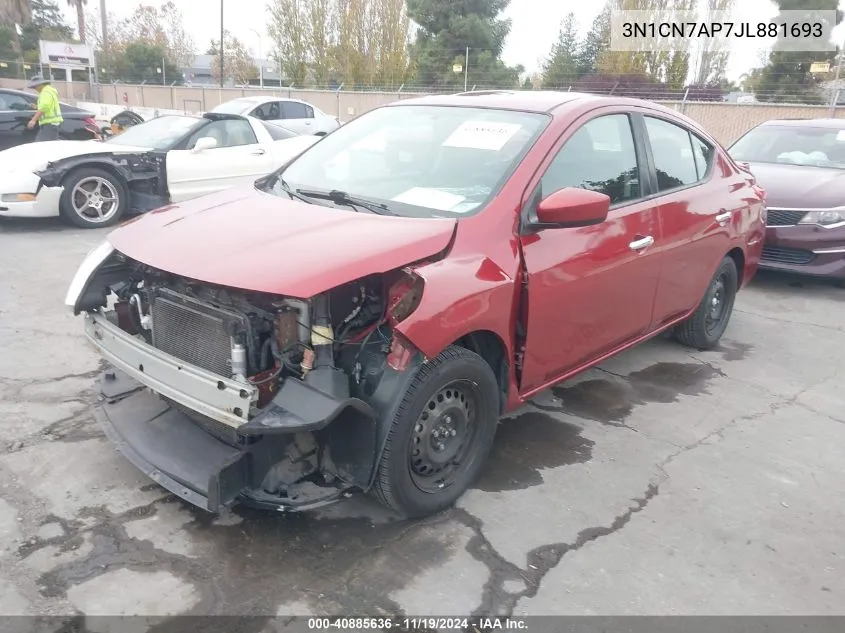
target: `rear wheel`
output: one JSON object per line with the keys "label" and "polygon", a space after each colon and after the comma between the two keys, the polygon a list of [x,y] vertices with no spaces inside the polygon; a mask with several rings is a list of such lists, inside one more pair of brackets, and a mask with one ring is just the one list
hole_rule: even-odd
{"label": "rear wheel", "polygon": [[63,181],[63,190],[60,200],[60,215],[65,221],[82,228],[99,228],[111,226],[117,223],[124,214],[128,205],[128,192],[123,182],[113,174],[100,168],[84,167],[70,173]]}
{"label": "rear wheel", "polygon": [[738,275],[735,262],[729,257],[725,257],[720,264],[697,310],[685,321],[676,327],[675,336],[680,342],[688,346],[701,350],[711,349],[717,346],[728,325],[733,308],[738,287]]}
{"label": "rear wheel", "polygon": [[405,394],[390,428],[372,492],[379,501],[406,517],[413,518],[429,515],[451,506],[474,482],[491,450],[498,419],[498,386],[491,368],[480,356],[466,349],[452,346],[422,367]]}

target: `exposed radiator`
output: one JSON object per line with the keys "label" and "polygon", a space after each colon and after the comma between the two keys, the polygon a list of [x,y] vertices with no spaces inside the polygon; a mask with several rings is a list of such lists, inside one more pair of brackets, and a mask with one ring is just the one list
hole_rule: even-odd
{"label": "exposed radiator", "polygon": [[164,288],[157,288],[151,305],[152,328],[152,342],[155,347],[190,364],[206,369],[224,377],[231,377],[231,334],[237,331],[249,331],[249,320],[243,315],[207,304]]}

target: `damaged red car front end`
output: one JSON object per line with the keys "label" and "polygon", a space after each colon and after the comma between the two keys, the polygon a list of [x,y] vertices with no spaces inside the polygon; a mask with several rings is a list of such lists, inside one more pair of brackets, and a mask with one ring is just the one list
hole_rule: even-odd
{"label": "damaged red car front end", "polygon": [[[348,490],[370,488],[381,443],[378,419],[413,374],[409,369],[416,356],[413,346],[392,331],[416,307],[422,281],[405,265],[435,260],[448,248],[455,230],[455,220],[402,219],[356,214],[320,206],[301,211],[302,202],[282,200],[257,191],[228,193],[212,208],[198,200],[120,227],[93,256],[97,268],[83,267],[73,302],[75,313],[84,312],[88,337],[113,366],[100,379],[106,403],[98,412],[109,436],[132,462],[171,492],[214,512],[238,499],[279,509],[304,509],[335,500]],[[328,251],[319,245],[342,241],[355,247]],[[285,275],[273,274],[285,266]]]}

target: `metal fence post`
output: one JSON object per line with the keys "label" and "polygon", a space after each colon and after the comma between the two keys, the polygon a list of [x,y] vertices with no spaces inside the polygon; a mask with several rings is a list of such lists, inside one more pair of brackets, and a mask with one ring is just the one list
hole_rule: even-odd
{"label": "metal fence post", "polygon": [[342,89],[345,83],[341,83],[338,87],[335,92],[336,94],[336,107],[337,113],[336,115],[339,120],[341,115],[340,112],[340,92]]}
{"label": "metal fence post", "polygon": [[399,88],[397,92],[397,99],[401,99],[401,94],[404,87],[404,82]]}
{"label": "metal fence post", "polygon": [[204,85],[202,88],[202,106],[201,106],[204,113],[206,110],[206,91]]}
{"label": "metal fence post", "polygon": [[288,98],[291,98],[292,94],[292,89],[293,87],[295,82],[292,82],[288,87]]}
{"label": "metal fence post", "polygon": [[685,113],[685,109],[688,95],[689,91],[689,87],[687,87],[684,94],[682,101],[681,108],[681,113]]}
{"label": "metal fence post", "polygon": [[830,112],[829,114],[830,118],[836,118],[836,112],[839,99],[841,91],[841,88],[837,88],[835,91],[830,108]]}

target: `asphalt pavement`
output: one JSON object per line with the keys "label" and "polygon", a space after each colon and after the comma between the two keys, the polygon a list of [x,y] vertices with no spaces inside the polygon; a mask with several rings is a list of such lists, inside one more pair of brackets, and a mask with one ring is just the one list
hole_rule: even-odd
{"label": "asphalt pavement", "polygon": [[106,232],[70,229],[55,221],[0,222],[0,525],[0,614],[295,615],[351,613],[425,615],[510,614],[620,615],[709,614],[844,614],[845,600],[845,289],[822,282],[762,274],[741,294],[720,350],[697,353],[661,337],[545,393],[501,424],[492,458],[483,477],[453,510],[420,522],[400,521],[363,497],[310,514],[284,515],[239,509],[217,518],[195,510],[150,482],[114,450],[92,418],[93,381],[102,363],[83,339],[82,323],[62,305],[68,282],[84,255]]}

